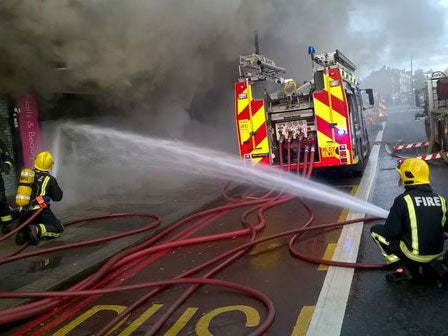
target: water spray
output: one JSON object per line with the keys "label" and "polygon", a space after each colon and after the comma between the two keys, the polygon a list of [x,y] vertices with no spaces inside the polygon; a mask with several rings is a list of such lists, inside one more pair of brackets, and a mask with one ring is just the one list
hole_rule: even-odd
{"label": "water spray", "polygon": [[[386,218],[389,212],[384,209],[323,184],[311,181],[304,177],[273,169],[267,166],[255,169],[246,167],[240,158],[229,154],[197,146],[183,142],[142,136],[114,129],[83,124],[67,123],[63,129],[72,132],[78,137],[85,137],[90,144],[90,150],[96,150],[102,155],[110,155],[114,160],[125,159],[134,163],[138,162],[145,165],[148,169],[152,166],[162,166],[166,169],[177,170],[183,173],[190,172],[191,174],[234,181],[256,185],[270,189],[279,188],[288,193],[329,204],[351,209],[382,218]],[[79,151],[80,160],[88,159],[87,153]],[[181,166],[172,163],[182,161]],[[124,151],[126,157],[120,157]]]}
{"label": "water spray", "polygon": [[61,130],[62,126],[63,125],[59,124],[56,126],[56,130],[55,135],[53,140],[52,149],[53,155],[55,159],[52,171],[52,175],[57,178],[61,160],[61,152],[60,148],[61,144]]}

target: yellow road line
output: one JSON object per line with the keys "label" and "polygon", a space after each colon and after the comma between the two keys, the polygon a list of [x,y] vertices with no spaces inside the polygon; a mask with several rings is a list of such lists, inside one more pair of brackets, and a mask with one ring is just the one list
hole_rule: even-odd
{"label": "yellow road line", "polygon": [[340,216],[339,216],[337,221],[340,222],[341,222],[345,221],[348,215],[349,209],[346,208],[341,212]]}
{"label": "yellow road line", "polygon": [[358,189],[359,185],[353,185],[352,189],[350,193],[351,195],[355,195]]}
{"label": "yellow road line", "polygon": [[293,330],[291,336],[305,336],[306,334],[311,320],[315,309],[315,306],[303,306],[297,320]]}
{"label": "yellow road line", "polygon": [[[346,220],[349,212],[350,210],[346,208],[341,212],[341,213],[338,219],[338,222],[341,222]],[[350,193],[352,196],[356,194],[359,185],[353,185],[351,190]]]}
{"label": "yellow road line", "polygon": [[[326,249],[324,254],[323,259],[330,260],[332,259],[335,250],[338,244],[334,243],[329,243]],[[350,210],[346,208],[341,212],[341,213],[338,219],[338,222],[342,222],[346,220],[349,212]],[[352,185],[352,187],[350,193],[351,195],[355,195],[358,189],[358,185]],[[321,271],[328,270],[328,266],[326,265],[321,264],[318,266],[318,270]]]}
{"label": "yellow road line", "polygon": [[336,188],[342,188],[340,189],[351,188],[356,187],[359,185],[348,184],[344,184],[346,185],[335,185],[331,187]]}
{"label": "yellow road line", "polygon": [[[323,259],[327,260],[331,260],[332,258],[337,245],[337,243],[329,243],[327,246],[327,247],[324,254]],[[328,266],[323,264],[318,265],[318,269],[319,271],[328,270]]]}

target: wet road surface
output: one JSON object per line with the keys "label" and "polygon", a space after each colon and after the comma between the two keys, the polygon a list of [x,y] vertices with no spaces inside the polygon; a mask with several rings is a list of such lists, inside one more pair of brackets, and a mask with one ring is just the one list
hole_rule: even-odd
{"label": "wet road surface", "polygon": [[[266,335],[298,335],[305,330],[320,291],[327,268],[298,260],[289,254],[287,246],[288,238],[279,238],[256,245],[245,255],[217,274],[214,278],[239,283],[257,290],[265,294],[273,301],[276,311],[275,320]],[[267,311],[260,302],[243,293],[214,286],[202,286],[189,298],[163,326],[155,335],[189,335],[193,334],[206,335],[245,335],[262,322]],[[44,321],[24,324],[14,330],[24,332],[23,326],[27,325],[28,335],[92,335],[118,313],[149,291],[147,289],[129,292],[104,295],[92,298],[73,301],[68,309],[59,309]],[[118,276],[115,280],[119,285],[132,284],[171,278],[221,253],[247,242],[249,238],[245,237],[173,249],[131,276]],[[178,286],[165,291],[131,314],[115,333],[117,335],[144,335],[148,327],[152,325],[165,308],[175,301],[185,287]],[[267,226],[256,238],[263,237],[302,226],[308,217],[303,205],[298,198],[266,211]],[[312,256],[323,257],[328,251],[329,243],[334,243],[338,240],[339,229],[321,234],[309,233],[303,236],[298,245],[300,251]],[[204,235],[241,229],[240,216],[247,207],[228,214],[195,235]],[[313,210],[315,217],[313,225],[334,222],[341,216],[343,209],[316,202],[305,201]],[[341,190],[349,193],[358,180],[347,176],[346,179],[338,181]],[[252,214],[250,222],[256,224],[256,218]],[[224,201],[217,201],[216,206],[222,205]]]}
{"label": "wet road surface", "polygon": [[[447,335],[444,312],[448,306],[448,293],[446,288],[432,287],[425,283],[413,283],[393,284],[385,282],[385,271],[355,271],[355,277],[352,285],[342,329],[340,335],[348,336],[369,335]],[[423,120],[414,121],[414,110],[409,108],[390,109],[389,118],[385,126],[383,141],[395,143],[401,140],[405,143],[414,143],[426,140]],[[392,205],[393,199],[403,191],[402,187],[398,186],[398,175],[395,170],[398,157],[391,157],[382,146],[380,154],[379,163],[379,170],[371,197],[373,203],[387,209]],[[359,262],[383,262],[382,257],[370,237],[369,232],[371,225],[384,223],[383,220],[365,225],[360,248],[359,257]],[[435,191],[446,197],[448,188],[447,165],[444,161],[430,162],[432,185]],[[424,154],[424,149],[402,152],[405,157]]]}

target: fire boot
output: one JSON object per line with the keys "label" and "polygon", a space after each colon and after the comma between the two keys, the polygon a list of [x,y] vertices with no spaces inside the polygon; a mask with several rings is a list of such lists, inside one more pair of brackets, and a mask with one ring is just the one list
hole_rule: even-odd
{"label": "fire boot", "polygon": [[34,225],[29,225],[27,229],[28,229],[28,234],[29,240],[33,246],[34,245],[37,246],[40,239],[40,234],[38,226]]}
{"label": "fire boot", "polygon": [[431,274],[431,278],[435,280],[434,283],[439,287],[447,286],[448,284],[448,268],[442,260],[436,259],[432,261],[431,261],[429,265],[429,271]]}
{"label": "fire boot", "polygon": [[[448,251],[446,251],[443,256],[442,261],[447,267],[448,265]],[[446,237],[445,239],[447,239]]]}
{"label": "fire boot", "polygon": [[15,238],[15,241],[17,245],[22,245],[28,241],[29,240],[28,235],[28,229],[26,228],[24,229],[18,233],[17,234]]}
{"label": "fire boot", "polygon": [[386,274],[386,280],[389,282],[401,283],[403,281],[408,281],[413,279],[413,276],[410,271],[406,268],[402,266],[398,268],[393,272]]}
{"label": "fire boot", "polygon": [[11,232],[10,223],[6,224],[3,224],[2,227],[2,234],[7,234]]}

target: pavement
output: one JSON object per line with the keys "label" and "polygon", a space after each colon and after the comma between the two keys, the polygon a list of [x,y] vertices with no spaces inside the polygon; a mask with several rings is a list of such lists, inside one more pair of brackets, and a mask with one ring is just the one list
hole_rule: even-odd
{"label": "pavement", "polygon": [[[6,291],[57,290],[66,288],[101,266],[111,257],[124,249],[142,242],[169,225],[217,200],[221,195],[224,184],[221,180],[208,180],[207,179],[185,181],[177,188],[165,189],[163,193],[150,193],[150,196],[136,193],[129,195],[125,198],[112,195],[102,197],[84,204],[79,204],[75,207],[66,207],[58,210],[57,203],[52,204],[53,210],[62,223],[81,218],[114,213],[137,212],[151,213],[160,217],[162,221],[161,226],[147,232],[92,246],[45,254],[11,262],[0,266],[0,291]],[[29,246],[23,253],[81,241],[100,238],[125,231],[139,228],[153,222],[152,218],[130,217],[117,219],[94,221],[78,225],[67,226],[63,234],[60,238],[48,241],[41,241],[37,247]],[[18,249],[13,237],[4,242],[0,243],[0,259],[10,255]],[[5,309],[23,304],[29,299],[9,299],[0,301],[0,309]]]}

